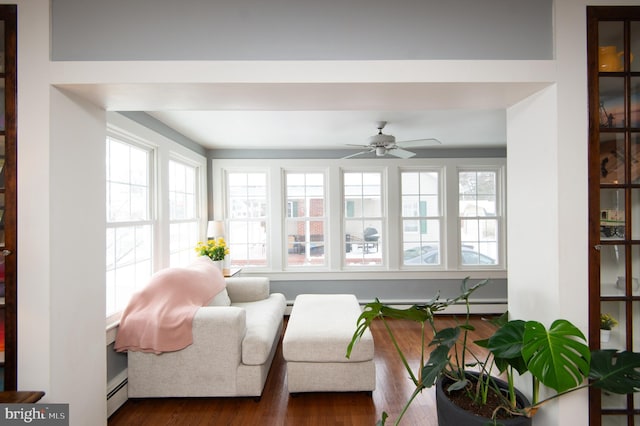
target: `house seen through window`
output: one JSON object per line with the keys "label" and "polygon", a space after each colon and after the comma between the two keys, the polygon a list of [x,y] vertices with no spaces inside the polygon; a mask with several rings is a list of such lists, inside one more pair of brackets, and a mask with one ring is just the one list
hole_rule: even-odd
{"label": "house seen through window", "polygon": [[402,218],[403,265],[441,265],[441,229],[442,220],[440,192],[440,173],[436,171],[402,171],[401,176]]}
{"label": "house seen through window", "polygon": [[286,239],[286,266],[325,265],[325,255],[328,249],[326,242],[326,220],[324,174],[316,172],[307,173],[295,172],[286,172],[285,176],[286,182],[286,221],[285,225]]}
{"label": "house seen through window", "polygon": [[267,180],[267,174],[263,172],[228,172],[226,176],[227,186],[227,198],[226,202],[228,222],[228,236],[232,265],[241,267],[248,266],[267,266],[268,251],[267,230],[267,209],[268,203]]}
{"label": "house seen through window", "polygon": [[346,266],[369,265],[383,265],[383,248],[382,244],[383,226],[382,172],[363,172],[349,171],[343,173],[344,213],[344,262]]}

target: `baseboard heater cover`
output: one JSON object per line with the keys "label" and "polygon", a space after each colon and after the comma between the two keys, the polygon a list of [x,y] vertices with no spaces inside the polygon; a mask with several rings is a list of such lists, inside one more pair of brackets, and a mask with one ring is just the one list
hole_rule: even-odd
{"label": "baseboard heater cover", "polygon": [[109,417],[128,400],[128,380],[127,371],[125,370],[113,379],[109,381],[107,388],[107,417]]}

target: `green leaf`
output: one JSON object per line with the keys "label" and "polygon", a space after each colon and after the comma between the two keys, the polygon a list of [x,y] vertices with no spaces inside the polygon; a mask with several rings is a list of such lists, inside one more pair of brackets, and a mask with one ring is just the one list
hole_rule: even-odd
{"label": "green leaf", "polygon": [[508,311],[502,314],[498,317],[492,318],[488,320],[489,323],[497,327],[501,327],[505,325],[505,324],[509,322],[509,315]]}
{"label": "green leaf", "polygon": [[379,420],[376,424],[376,426],[384,426],[386,421],[388,417],[388,415],[385,411],[384,413],[383,411],[381,420]]}
{"label": "green leaf", "polygon": [[497,366],[500,372],[504,372],[509,365],[517,370],[522,376],[527,370],[527,366],[522,356],[525,322],[520,320],[514,320],[506,323],[493,334],[489,339],[485,347],[491,351]]}
{"label": "green leaf", "polygon": [[458,390],[464,389],[467,385],[469,382],[466,378],[464,379],[455,381],[455,382],[450,385],[447,389],[448,392],[452,392]]}
{"label": "green leaf", "polygon": [[347,348],[346,357],[349,359],[354,346],[364,333],[370,326],[372,321],[376,318],[380,316],[380,313],[383,307],[382,303],[377,299],[374,300],[376,301],[366,304],[363,311],[357,321],[357,327]]}
{"label": "green leaf", "polygon": [[640,371],[636,370],[640,367],[640,353],[628,352],[627,351],[619,352],[615,350],[600,350],[592,352],[590,377],[593,386],[613,393],[622,394],[627,394],[640,391]]}
{"label": "green leaf", "polygon": [[541,323],[534,321],[525,322],[524,341],[522,354],[531,374],[543,384],[555,390],[560,393],[578,386],[589,375],[589,366],[591,355],[584,336],[581,331],[567,320],[555,320],[548,331]]}
{"label": "green leaf", "polygon": [[441,330],[436,333],[433,339],[429,345],[432,346],[436,345],[440,346],[441,345],[446,346],[448,350],[456,343],[460,335],[460,327],[450,327]]}
{"label": "green leaf", "polygon": [[451,348],[445,345],[441,345],[432,351],[428,360],[421,372],[421,379],[420,384],[423,388],[427,388],[433,386],[449,362],[449,349]]}

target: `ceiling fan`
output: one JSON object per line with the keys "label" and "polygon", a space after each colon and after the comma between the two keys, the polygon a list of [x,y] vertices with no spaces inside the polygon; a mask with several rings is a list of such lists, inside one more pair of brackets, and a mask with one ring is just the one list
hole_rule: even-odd
{"label": "ceiling fan", "polygon": [[387,124],[386,120],[377,123],[378,133],[370,137],[368,145],[347,144],[347,145],[367,148],[366,150],[344,157],[346,159],[372,152],[375,152],[377,157],[382,157],[387,154],[404,159],[413,157],[417,154],[402,148],[417,148],[441,143],[439,140],[432,138],[402,141],[397,141],[393,135],[388,135],[381,132]]}

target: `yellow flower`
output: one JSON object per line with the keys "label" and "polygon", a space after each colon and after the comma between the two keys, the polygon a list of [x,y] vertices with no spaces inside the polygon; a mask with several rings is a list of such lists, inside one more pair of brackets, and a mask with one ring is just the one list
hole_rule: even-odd
{"label": "yellow flower", "polygon": [[216,239],[211,239],[206,242],[198,242],[195,249],[199,256],[207,256],[215,261],[223,260],[228,253],[229,255],[229,250],[223,237],[219,237]]}
{"label": "yellow flower", "polygon": [[618,324],[618,322],[614,317],[607,313],[602,313],[600,319],[600,329],[606,330],[610,330]]}

